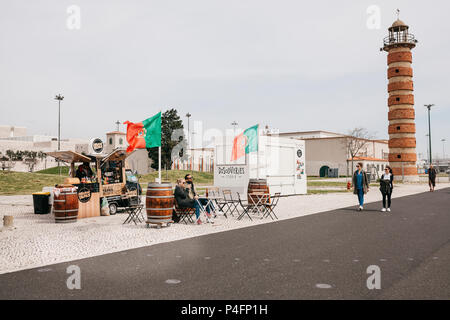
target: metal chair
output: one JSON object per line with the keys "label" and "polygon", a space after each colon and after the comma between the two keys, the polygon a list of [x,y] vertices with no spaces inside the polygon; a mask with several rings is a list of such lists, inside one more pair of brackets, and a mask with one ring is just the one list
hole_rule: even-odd
{"label": "metal chair", "polygon": [[230,190],[226,189],[228,190],[223,190],[223,195],[224,201],[227,207],[226,211],[224,213],[225,217],[227,217],[227,213],[229,213],[234,217],[233,213],[235,212],[235,211],[239,213],[238,209],[239,201],[235,199],[233,199],[231,190]]}
{"label": "metal chair", "polygon": [[272,197],[271,198],[271,203],[266,203],[265,206],[266,210],[265,217],[269,216],[274,220],[273,216],[274,217],[278,220],[278,218],[275,213],[274,210],[276,207],[278,203],[282,193],[278,192]]}
{"label": "metal chair", "polygon": [[174,199],[174,205],[176,213],[180,220],[179,219],[179,223],[184,222],[187,224],[189,222],[194,223],[192,216],[195,215],[195,209],[193,208],[185,208],[179,207],[177,203],[175,197]]}
{"label": "metal chair", "polygon": [[[138,222],[141,223],[145,221],[145,220],[142,214],[143,204],[136,204],[138,205],[126,206],[124,210],[128,213],[128,217],[126,219],[123,223],[123,224],[133,222],[137,225]],[[142,221],[141,219],[142,217]]]}
{"label": "metal chair", "polygon": [[238,197],[238,203],[241,207],[243,210],[243,212],[238,216],[237,220],[239,220],[246,215],[250,218],[251,222],[252,220],[252,219],[249,213],[249,208],[251,208],[255,205],[252,204],[246,203],[245,200],[242,200],[239,193],[237,193]]}

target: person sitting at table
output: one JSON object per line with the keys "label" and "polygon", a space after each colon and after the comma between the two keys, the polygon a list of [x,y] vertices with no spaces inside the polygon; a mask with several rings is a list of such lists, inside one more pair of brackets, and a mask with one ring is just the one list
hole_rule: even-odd
{"label": "person sitting at table", "polygon": [[[186,174],[185,177],[186,184],[186,188],[188,188],[189,196],[192,200],[195,196],[198,196],[195,190],[195,187],[193,181],[193,176],[190,174]],[[212,203],[212,202],[207,201],[209,200],[205,198],[199,198],[198,200],[201,204],[202,206],[206,206],[206,214],[208,219],[212,219],[210,212],[213,211],[215,212],[215,209]],[[215,213],[214,218],[216,218],[216,214]]]}
{"label": "person sitting at table", "polygon": [[89,163],[85,162],[83,164],[79,166],[76,172],[76,176],[80,181],[80,183],[83,178],[91,178],[93,175],[93,173],[89,165]]}
{"label": "person sitting at table", "polygon": [[[202,224],[200,216],[201,211],[200,209],[199,196],[194,194],[193,198],[190,198],[189,193],[189,188],[186,188],[186,183],[184,179],[177,179],[177,185],[175,188],[174,196],[177,204],[180,208],[191,208],[195,209],[196,219],[197,219],[196,224]],[[207,221],[210,222],[210,215],[211,214],[207,213]]]}
{"label": "person sitting at table", "polygon": [[187,188],[186,187],[186,183],[184,179],[177,179],[177,184],[175,188],[174,195],[176,203],[179,208],[194,208],[197,220],[197,224],[202,224],[202,222],[200,218],[200,209],[198,203],[194,200],[198,199],[198,196],[193,196],[195,197],[191,199],[189,196],[189,192]]}

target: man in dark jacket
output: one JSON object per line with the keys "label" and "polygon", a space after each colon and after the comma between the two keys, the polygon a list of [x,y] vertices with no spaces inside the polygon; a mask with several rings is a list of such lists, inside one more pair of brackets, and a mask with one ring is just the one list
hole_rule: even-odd
{"label": "man in dark jacket", "polygon": [[435,183],[436,177],[437,174],[435,169],[431,163],[428,171],[429,182],[430,192],[433,192],[435,187]]}
{"label": "man in dark jacket", "polygon": [[186,186],[186,181],[183,179],[178,179],[177,184],[175,188],[174,195],[177,206],[181,208],[194,208],[197,220],[197,224],[201,224],[202,222],[200,218],[200,209],[197,201],[198,197],[197,195],[194,195],[192,199],[189,195],[189,191],[190,192]]}
{"label": "man in dark jacket", "polygon": [[206,206],[206,211],[207,221],[210,222],[214,222],[210,219],[212,219],[210,212],[214,210],[213,204],[209,202],[208,199],[204,198],[199,198],[197,193],[196,192],[195,187],[193,181],[193,177],[190,173],[185,176],[186,185],[188,192],[190,198],[196,198],[200,204],[204,207]]}

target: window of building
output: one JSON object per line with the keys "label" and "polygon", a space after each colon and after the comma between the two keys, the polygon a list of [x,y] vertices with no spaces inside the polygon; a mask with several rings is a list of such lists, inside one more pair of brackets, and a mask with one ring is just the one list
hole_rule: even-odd
{"label": "window of building", "polygon": [[123,140],[121,137],[119,140],[119,144],[122,145],[123,144]]}
{"label": "window of building", "polygon": [[112,145],[113,143],[113,142],[112,138],[109,138],[109,144]]}

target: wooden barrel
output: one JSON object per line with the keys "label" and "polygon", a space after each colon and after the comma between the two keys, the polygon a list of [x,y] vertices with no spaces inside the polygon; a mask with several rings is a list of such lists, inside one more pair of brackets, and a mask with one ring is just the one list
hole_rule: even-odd
{"label": "wooden barrel", "polygon": [[146,202],[147,222],[152,223],[163,223],[172,222],[172,215],[174,204],[174,198],[172,186],[170,183],[149,183],[147,189],[146,198]]}
{"label": "wooden barrel", "polygon": [[54,192],[53,210],[55,217],[55,223],[65,223],[76,222],[78,217],[79,202],[77,193],[76,188],[72,186],[62,185],[58,185]]}
{"label": "wooden barrel", "polygon": [[[248,200],[249,204],[257,203],[258,201],[255,197],[251,196],[250,193],[259,192],[261,192],[269,195],[269,198],[267,198],[267,203],[271,202],[270,201],[270,195],[269,188],[267,184],[267,180],[265,179],[249,179],[248,188]],[[252,202],[252,198],[254,198],[253,200]]]}

